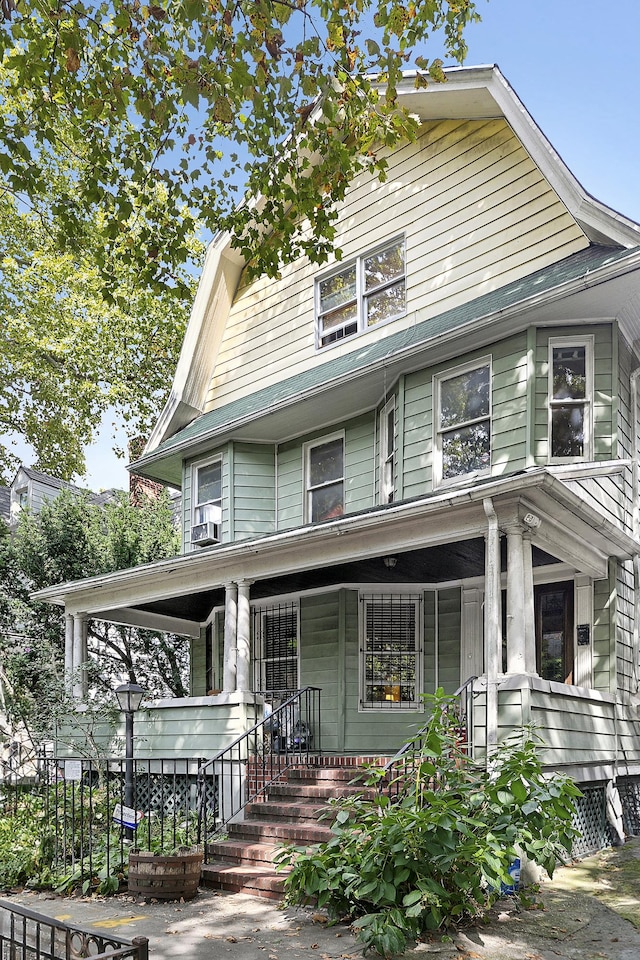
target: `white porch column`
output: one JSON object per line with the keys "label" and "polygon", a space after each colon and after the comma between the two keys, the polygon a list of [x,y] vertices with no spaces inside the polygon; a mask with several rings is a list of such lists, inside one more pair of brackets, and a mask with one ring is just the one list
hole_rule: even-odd
{"label": "white porch column", "polygon": [[73,675],[74,643],[74,616],[70,613],[65,613],[65,642],[64,667],[65,687],[68,693],[72,692]]}
{"label": "white porch column", "polygon": [[86,699],[88,692],[88,682],[86,669],[83,665],[87,662],[87,619],[85,613],[76,613],[73,617],[73,695],[75,699],[82,701]]}
{"label": "white porch column", "polygon": [[498,674],[501,670],[502,625],[501,604],[500,539],[497,517],[491,498],[484,498],[483,505],[488,523],[487,533],[485,537],[485,666],[487,678],[486,737],[487,761],[494,751],[498,741],[498,698],[497,694]]}
{"label": "white porch column", "polygon": [[524,584],[524,612],[525,634],[525,669],[528,674],[537,675],[536,650],[536,639],[533,568],[531,532],[526,529],[523,534],[523,562]]}
{"label": "white porch column", "polygon": [[233,583],[226,583],[225,588],[225,612],[224,637],[223,692],[227,693],[236,691],[237,649],[237,598],[238,594],[237,585]]}
{"label": "white porch column", "polygon": [[238,620],[237,643],[237,690],[242,691],[247,691],[251,689],[250,637],[250,591],[251,581],[240,581],[238,585]]}
{"label": "white porch column", "polygon": [[507,539],[507,623],[506,627],[507,649],[507,672],[511,674],[521,674],[526,672],[525,636],[525,590],[523,531],[521,525],[513,523],[505,527]]}

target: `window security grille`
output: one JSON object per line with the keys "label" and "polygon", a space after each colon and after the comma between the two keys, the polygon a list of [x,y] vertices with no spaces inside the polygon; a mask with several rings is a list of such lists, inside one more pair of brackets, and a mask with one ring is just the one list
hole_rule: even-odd
{"label": "window security grille", "polygon": [[420,601],[415,597],[389,595],[385,597],[362,597],[361,707],[367,709],[417,709],[420,684]]}
{"label": "window security grille", "polygon": [[298,608],[296,603],[292,602],[253,611],[253,624],[255,679],[256,689],[263,691],[294,691],[298,689]]}

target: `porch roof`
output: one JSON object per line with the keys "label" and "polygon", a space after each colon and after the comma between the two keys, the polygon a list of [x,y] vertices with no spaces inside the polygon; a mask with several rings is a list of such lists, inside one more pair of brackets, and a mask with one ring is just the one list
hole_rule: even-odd
{"label": "porch roof", "polygon": [[[502,528],[529,519],[535,564],[562,562],[593,578],[606,577],[608,557],[629,558],[640,551],[639,543],[544,466],[504,478],[491,478],[400,503],[381,506],[333,520],[229,544],[218,545],[166,560],[40,590],[33,595],[36,599],[64,605],[70,613],[85,613],[93,618],[195,636],[215,605],[222,604],[226,582],[251,581],[254,599],[337,583],[441,582],[484,575],[484,537],[487,525],[483,502],[490,497]],[[378,560],[389,555],[397,558],[396,568],[389,569]]]}

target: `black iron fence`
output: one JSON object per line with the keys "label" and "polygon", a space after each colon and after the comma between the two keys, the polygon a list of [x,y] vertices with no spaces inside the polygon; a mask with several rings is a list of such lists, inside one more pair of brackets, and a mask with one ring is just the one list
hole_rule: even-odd
{"label": "black iron fence", "polygon": [[[3,783],[2,804],[5,814],[15,814],[19,806],[29,805],[42,822],[41,857],[49,863],[51,883],[62,892],[79,887],[85,890],[97,888],[103,893],[114,892],[125,872],[131,847],[161,852],[197,842],[197,799],[198,771],[204,760],[142,759],[133,761],[131,790],[127,791],[127,761],[122,758],[89,759],[44,757],[39,759],[35,780],[30,785]],[[208,802],[217,805],[216,795],[210,793]]]}
{"label": "black iron fence", "polygon": [[98,934],[54,919],[9,901],[0,899],[0,960],[79,960],[90,957],[94,960],[117,960],[148,960],[148,938],[140,937],[129,940]]}
{"label": "black iron fence", "polygon": [[320,730],[321,726],[320,699],[321,689],[307,686],[288,695],[289,691],[263,693],[267,705],[266,716],[198,770],[198,793],[199,838],[205,845],[205,860],[207,856],[207,846],[225,827],[231,820],[238,817],[245,806],[263,794],[269,784],[280,778],[285,770],[321,756]]}

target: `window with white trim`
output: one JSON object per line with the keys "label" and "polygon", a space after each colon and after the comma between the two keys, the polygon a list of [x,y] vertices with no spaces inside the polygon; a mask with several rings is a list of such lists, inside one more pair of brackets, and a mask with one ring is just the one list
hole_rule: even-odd
{"label": "window with white trim", "polygon": [[434,378],[435,426],[434,483],[451,481],[473,474],[487,474],[491,465],[491,362],[487,359],[446,373]]}
{"label": "window with white trim", "polygon": [[585,338],[581,340],[552,338],[549,342],[549,416],[550,459],[566,461],[590,459],[592,455],[591,428],[592,419],[593,367],[593,338]]}
{"label": "window with white trim", "polygon": [[298,668],[299,611],[297,603],[292,601],[260,609],[256,608],[253,612],[254,659],[255,671],[255,690],[283,693],[292,693],[299,688]]}
{"label": "window with white trim", "polygon": [[193,484],[193,521],[194,525],[210,522],[217,524],[221,524],[222,508],[222,458],[217,458],[211,461],[194,467]]}
{"label": "window with white trim", "polygon": [[342,434],[306,445],[306,521],[317,522],[342,516],[344,512],[344,438]]}
{"label": "window with white trim", "polygon": [[422,685],[421,638],[421,605],[419,597],[406,595],[371,595],[361,597],[361,666],[360,705],[362,709],[390,710],[407,709],[421,709],[420,696]]}
{"label": "window with white trim", "polygon": [[359,257],[355,260],[316,281],[316,343],[318,348],[324,347],[384,322],[397,318],[405,313],[406,307],[405,249],[404,238],[397,238],[392,241]]}
{"label": "window with white trim", "polygon": [[380,475],[379,479],[380,493],[380,503],[392,503],[395,496],[395,473],[396,451],[395,426],[395,400],[391,399],[382,409],[380,413],[379,430],[380,458]]}

